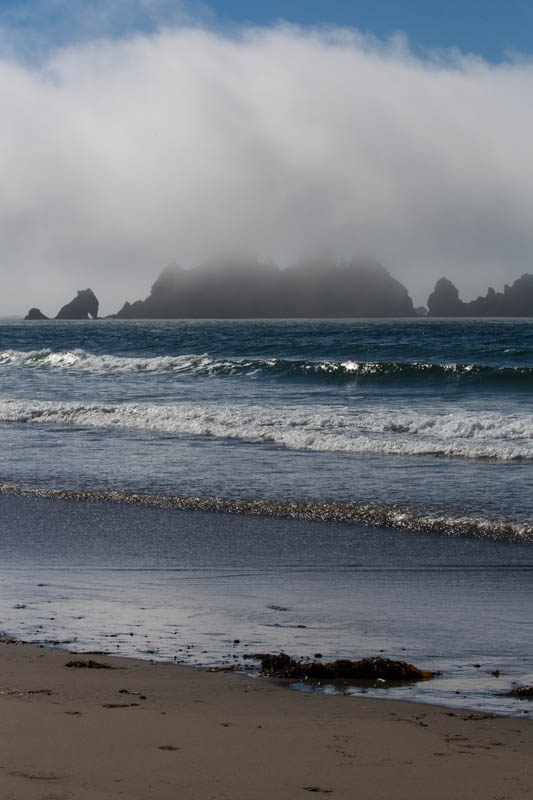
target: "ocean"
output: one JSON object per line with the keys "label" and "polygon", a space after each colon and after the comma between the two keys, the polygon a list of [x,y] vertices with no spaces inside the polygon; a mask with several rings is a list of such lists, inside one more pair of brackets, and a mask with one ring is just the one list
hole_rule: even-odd
{"label": "ocean", "polygon": [[246,654],[283,649],[295,656],[354,657],[379,654],[406,659],[443,674],[429,683],[407,687],[321,687],[321,691],[369,692],[513,714],[528,712],[527,703],[500,696],[515,683],[533,683],[531,624],[533,561],[533,323],[528,320],[414,320],[138,321],[42,322],[0,321],[1,547],[0,628],[25,640],[205,665],[254,667]]}

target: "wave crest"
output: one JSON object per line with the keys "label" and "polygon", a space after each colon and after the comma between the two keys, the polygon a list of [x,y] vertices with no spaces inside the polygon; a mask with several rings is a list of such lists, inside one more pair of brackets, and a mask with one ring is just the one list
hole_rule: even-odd
{"label": "wave crest", "polygon": [[0,400],[0,422],[9,423],[111,429],[128,429],[240,440],[286,447],[290,449],[398,456],[436,456],[507,461],[533,459],[533,412],[505,415],[489,412],[471,412],[454,409],[454,413],[430,415],[414,411],[406,413],[370,408],[335,412],[325,407],[302,408],[210,403],[200,404],[93,403],[50,401]]}
{"label": "wave crest", "polygon": [[307,378],[343,381],[404,381],[421,379],[435,381],[488,382],[533,384],[533,368],[527,366],[499,367],[481,364],[416,362],[366,361],[349,360],[341,361],[319,361],[275,358],[267,359],[233,358],[217,358],[208,354],[188,354],[172,356],[133,357],[104,354],[92,354],[80,349],[54,352],[49,349],[28,351],[6,350],[0,352],[0,367],[54,368],[94,372],[165,373],[205,376],[237,376],[285,378]]}

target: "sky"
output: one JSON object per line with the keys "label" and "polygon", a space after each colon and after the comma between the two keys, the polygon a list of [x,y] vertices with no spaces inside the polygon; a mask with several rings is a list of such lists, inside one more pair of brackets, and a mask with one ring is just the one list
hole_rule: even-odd
{"label": "sky", "polygon": [[533,270],[533,188],[532,172],[533,4],[520,0],[472,2],[303,0],[281,2],[133,0],[31,0],[0,0],[0,272],[3,287],[0,314],[22,314],[35,305],[51,316],[81,288],[91,286],[101,301],[101,313],[113,313],[124,301],[147,297],[151,283],[169,261],[190,267],[217,254],[246,253],[286,265],[308,255],[375,257],[408,287],[415,303],[424,303],[436,280],[444,274],[455,282],[466,300]]}

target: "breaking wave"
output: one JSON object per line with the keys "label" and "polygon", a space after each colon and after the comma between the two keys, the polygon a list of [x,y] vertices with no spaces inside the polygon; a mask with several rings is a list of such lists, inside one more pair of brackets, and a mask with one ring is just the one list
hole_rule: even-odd
{"label": "breaking wave", "polygon": [[493,412],[470,412],[454,408],[454,412],[430,415],[415,411],[405,413],[369,407],[355,410],[333,411],[326,406],[303,408],[211,403],[201,405],[192,403],[157,404],[137,403],[96,403],[13,400],[0,400],[0,422],[24,424],[107,429],[127,429],[240,440],[286,447],[291,449],[399,456],[435,456],[506,461],[533,459],[533,412],[503,415]]}
{"label": "breaking wave", "polygon": [[481,364],[416,362],[364,361],[353,360],[337,361],[320,361],[274,358],[268,359],[216,358],[206,354],[192,354],[173,356],[133,357],[92,354],[80,349],[55,352],[48,349],[30,351],[6,350],[0,352],[0,367],[54,368],[93,372],[154,373],[172,373],[177,375],[266,377],[281,378],[307,378],[344,381],[400,381],[421,379],[438,382],[445,381],[505,383],[533,385],[533,368],[526,366],[500,367]]}
{"label": "breaking wave", "polygon": [[466,536],[494,540],[533,542],[533,524],[437,512],[377,503],[355,503],[290,500],[257,500],[149,494],[122,492],[77,491],[57,489],[37,489],[0,484],[0,494],[10,494],[82,501],[113,502],[151,506],[168,509],[187,510],[272,517],[323,522],[364,525],[420,532],[435,533],[458,537]]}

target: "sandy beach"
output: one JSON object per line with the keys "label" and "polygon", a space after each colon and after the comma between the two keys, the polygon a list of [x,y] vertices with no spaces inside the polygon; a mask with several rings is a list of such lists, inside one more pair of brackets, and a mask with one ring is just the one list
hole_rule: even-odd
{"label": "sandy beach", "polygon": [[[120,797],[165,800],[169,798],[252,800],[272,797],[290,800],[312,796],[369,799],[459,798],[512,799],[529,797],[533,789],[533,725],[526,719],[494,717],[421,704],[350,697],[330,697],[296,692],[267,680],[225,672],[211,673],[189,667],[96,655],[86,655],[6,641],[0,647],[0,689],[2,745],[0,768],[0,796],[9,800],[109,800]],[[66,667],[68,661],[91,660],[114,667],[110,669]]]}

